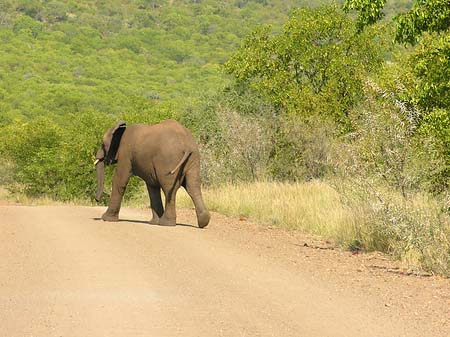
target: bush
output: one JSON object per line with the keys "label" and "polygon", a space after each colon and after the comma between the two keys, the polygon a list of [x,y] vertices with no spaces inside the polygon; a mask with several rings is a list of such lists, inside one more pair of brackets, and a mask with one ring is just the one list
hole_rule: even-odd
{"label": "bush", "polygon": [[320,179],[325,177],[332,172],[333,168],[331,160],[332,149],[336,140],[336,124],[329,119],[316,117],[312,117],[305,121],[293,117],[288,118],[282,118],[276,134],[268,169],[271,177],[276,180],[287,181],[292,181]]}
{"label": "bush", "polygon": [[442,109],[435,109],[429,114],[425,116],[418,133],[418,150],[417,154],[421,161],[422,165],[420,169],[423,173],[423,182],[425,189],[433,193],[444,193],[450,189],[450,111]]}
{"label": "bush", "polygon": [[92,173],[93,144],[92,129],[97,128],[101,118],[95,119],[93,115],[84,114],[77,116],[72,116],[70,123],[64,126],[56,124],[56,122],[44,118],[40,118],[24,123],[14,123],[6,127],[2,137],[4,146],[0,151],[15,165],[14,183],[9,186],[12,191],[24,193],[28,196],[36,197],[44,195],[60,200],[70,200],[78,198],[85,198],[95,190],[91,187],[93,180],[89,177]]}
{"label": "bush", "polygon": [[55,178],[56,150],[62,140],[61,130],[55,123],[45,118],[38,118],[32,123],[17,123],[6,126],[3,131],[0,152],[5,156],[6,160],[10,160],[15,166],[13,177],[14,181],[20,185],[14,185],[15,192],[19,187],[23,188],[25,193],[32,195],[36,195],[48,192],[51,186],[56,184]]}
{"label": "bush", "polygon": [[254,106],[252,111],[246,110],[245,107],[239,106],[240,102],[233,101],[236,97],[232,94],[221,97],[213,97],[204,105],[192,106],[185,110],[181,120],[193,133],[198,139],[202,156],[202,172],[204,184],[215,185],[229,182],[250,181],[267,178],[267,169],[273,135],[267,118],[260,116],[269,112]]}
{"label": "bush", "polygon": [[43,31],[44,25],[40,22],[30,17],[25,15],[26,16],[20,16],[16,19],[14,24],[13,31],[16,33],[22,33],[31,36],[35,38]]}

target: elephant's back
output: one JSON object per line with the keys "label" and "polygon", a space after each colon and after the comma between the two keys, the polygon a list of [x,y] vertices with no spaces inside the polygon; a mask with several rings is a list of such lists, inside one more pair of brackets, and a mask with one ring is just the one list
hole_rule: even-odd
{"label": "elephant's back", "polygon": [[136,124],[128,125],[122,137],[122,141],[132,144],[138,144],[142,145],[147,143],[156,143],[159,147],[164,143],[170,143],[177,142],[179,146],[184,145],[184,151],[195,152],[198,148],[195,140],[191,132],[181,124],[175,120],[166,120],[154,125],[144,124]]}
{"label": "elephant's back", "polygon": [[198,161],[199,153],[198,147],[195,140],[190,131],[178,122],[174,120],[167,120],[155,125],[139,124],[134,124],[129,126],[123,136],[125,143],[129,144],[132,155],[139,164],[149,163],[147,161],[157,162],[178,163],[186,152],[191,153],[191,161]]}
{"label": "elephant's back", "polygon": [[198,152],[198,147],[194,138],[190,130],[185,127],[177,121],[172,119],[168,119],[157,124],[150,126],[148,131],[151,135],[154,131],[156,137],[160,137],[164,139],[164,143],[176,143],[181,150],[185,152],[189,152],[193,153]]}
{"label": "elephant's back", "polygon": [[157,124],[146,124],[140,123],[129,125],[126,129],[133,130],[132,132],[144,133],[148,134],[152,133],[153,134],[163,134],[166,136],[170,134],[181,134],[187,136],[192,136],[191,132],[179,122],[172,119],[161,121],[161,122]]}

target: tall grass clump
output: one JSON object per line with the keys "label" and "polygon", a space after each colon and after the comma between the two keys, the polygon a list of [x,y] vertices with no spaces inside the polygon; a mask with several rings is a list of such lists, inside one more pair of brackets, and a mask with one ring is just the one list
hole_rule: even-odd
{"label": "tall grass clump", "polygon": [[405,198],[401,191],[386,187],[381,184],[371,184],[366,181],[359,181],[356,176],[354,179],[336,181],[332,183],[341,196],[341,201],[351,210],[354,217],[354,236],[347,246],[352,249],[363,249],[369,251],[377,250],[387,253],[411,266],[423,268],[428,271],[450,276],[450,216],[449,211],[450,199],[443,197],[434,197],[426,193],[420,192],[410,194]]}

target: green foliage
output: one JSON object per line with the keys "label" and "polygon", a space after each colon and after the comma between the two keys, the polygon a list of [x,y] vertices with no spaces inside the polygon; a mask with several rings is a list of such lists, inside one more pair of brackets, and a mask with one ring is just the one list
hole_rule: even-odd
{"label": "green foliage", "polygon": [[13,31],[17,34],[23,34],[31,36],[35,39],[43,30],[43,24],[40,22],[35,20],[28,16],[20,16],[15,22],[13,27]]}
{"label": "green foliage", "polygon": [[57,147],[61,141],[62,137],[60,128],[47,118],[38,118],[32,123],[17,123],[13,126],[6,126],[2,135],[2,146],[0,151],[6,159],[11,161],[15,164],[16,168],[14,175],[14,180],[25,187],[26,192],[31,195],[36,195],[40,193],[51,193],[53,188],[59,183],[55,178],[56,164],[57,160],[56,151]]}
{"label": "green foliage", "polygon": [[348,111],[362,99],[364,92],[363,83],[368,73],[377,69],[382,61],[380,45],[385,45],[382,38],[374,38],[378,28],[356,34],[352,21],[334,6],[324,6],[313,9],[298,9],[294,11],[280,34],[272,34],[269,27],[264,27],[257,30],[248,37],[239,51],[233,55],[225,65],[227,71],[234,75],[239,89],[243,92],[253,92],[275,108],[271,117],[272,141],[270,148],[270,159],[266,172],[268,179],[289,180],[322,178],[333,171],[329,160],[334,138],[338,135],[348,133],[353,127]]}
{"label": "green foliage", "polygon": [[[402,86],[401,91],[390,92],[417,109],[417,124],[419,132],[413,136],[417,145],[414,149],[415,155],[412,160],[424,173],[420,179],[428,191],[443,193],[449,187],[449,169],[450,157],[447,149],[449,129],[448,124],[450,113],[450,103],[448,93],[450,89],[448,80],[450,72],[450,6],[447,0],[417,0],[407,12],[393,17],[396,24],[395,41],[416,46],[409,54],[404,52],[399,57],[407,60],[398,62],[404,67],[397,80]],[[372,6],[376,5],[381,12],[383,1],[376,2],[361,0],[347,0],[345,8],[359,10],[360,18]],[[366,19],[363,25],[371,24]]]}
{"label": "green foliage", "polygon": [[406,94],[408,100],[420,109],[422,116],[421,124],[417,136],[417,153],[422,161],[421,168],[424,172],[423,179],[426,189],[435,193],[444,193],[450,187],[450,154],[449,150],[450,126],[450,101],[449,97],[450,85],[448,80],[450,72],[450,6],[447,1],[417,1],[411,11],[404,15],[397,17],[397,30],[396,39],[401,42],[413,44],[419,42],[407,59]]}
{"label": "green foliage", "polygon": [[[396,25],[395,41],[399,42],[413,44],[417,43],[422,34],[426,32],[432,32],[436,33],[448,31],[450,27],[450,6],[447,0],[415,0],[412,8],[408,8],[407,12],[398,14],[394,18]],[[343,8],[346,12],[353,10],[357,11],[358,15],[356,23],[358,31],[362,31],[365,27],[374,23],[381,19],[384,15],[383,10],[387,0],[345,0]]]}
{"label": "green foliage", "polygon": [[395,37],[396,41],[413,44],[417,43],[419,37],[425,32],[444,32],[449,30],[450,26],[450,3],[446,0],[416,0],[413,7],[409,12],[396,16],[395,20],[397,24],[397,32]]}
{"label": "green foliage", "polygon": [[349,12],[350,10],[354,10],[358,11],[358,15],[356,23],[357,30],[360,32],[364,29],[364,27],[375,23],[381,19],[384,15],[384,12],[382,10],[387,0],[345,0],[343,8],[344,12]]}
{"label": "green foliage", "polygon": [[279,35],[271,36],[269,26],[256,31],[248,37],[239,51],[233,55],[226,64],[227,71],[234,75],[237,80],[245,83],[267,98],[275,105],[291,115],[306,117],[317,115],[331,117],[345,129],[348,129],[347,110],[362,96],[362,82],[365,74],[380,64],[379,41],[375,42],[371,34],[355,35],[352,21],[334,6],[324,6],[313,10],[304,8],[295,10]]}
{"label": "green foliage", "polygon": [[439,109],[435,109],[429,114],[425,116],[418,133],[418,154],[422,161],[422,167],[425,185],[428,190],[435,193],[448,193],[450,186],[450,115],[449,110]]}
{"label": "green foliage", "polygon": [[448,94],[450,90],[449,76],[450,72],[450,34],[439,37],[435,37],[428,36],[423,38],[417,49],[408,57],[408,65],[411,70],[413,78],[409,92],[412,103],[416,105],[425,112],[429,112],[436,108],[446,109],[450,111],[450,98]]}
{"label": "green foliage", "polygon": [[258,179],[264,180],[269,176],[267,170],[270,157],[271,142],[274,138],[272,127],[274,122],[270,118],[273,114],[273,108],[250,93],[245,93],[243,98],[234,89],[228,88],[224,93],[207,95],[201,102],[187,106],[180,119],[185,126],[191,129],[200,143],[202,156],[202,167],[203,183],[210,185],[217,185],[229,182],[235,182],[252,181]]}
{"label": "green foliage", "polygon": [[32,18],[37,19],[41,18],[41,13],[43,9],[43,6],[41,1],[37,0],[20,0],[16,2],[16,10]]}
{"label": "green foliage", "polygon": [[408,106],[396,97],[395,92],[387,91],[372,80],[368,80],[365,89],[365,100],[351,112],[350,117],[356,131],[352,136],[351,141],[337,148],[334,160],[337,164],[337,172],[350,177],[361,176],[370,181],[382,184],[399,192],[405,197],[412,191],[416,189],[419,178],[419,173],[415,171],[413,160],[415,149],[414,137],[419,122],[416,110]]}
{"label": "green foliage", "polygon": [[421,127],[420,132],[428,135],[432,135],[439,142],[439,146],[444,150],[447,151],[447,154],[450,155],[450,115],[448,110],[440,109],[436,109],[431,113],[426,116],[423,122]]}

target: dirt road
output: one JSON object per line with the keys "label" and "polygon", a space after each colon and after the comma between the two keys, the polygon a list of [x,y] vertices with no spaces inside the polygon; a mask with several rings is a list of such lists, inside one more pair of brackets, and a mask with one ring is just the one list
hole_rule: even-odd
{"label": "dirt road", "polygon": [[209,227],[203,231],[194,226],[194,212],[190,210],[179,211],[179,225],[173,228],[147,225],[148,211],[123,209],[120,223],[108,223],[97,220],[104,208],[64,206],[0,206],[0,337],[62,336],[66,337],[107,336],[209,336],[346,336],[419,336],[450,337],[450,283],[441,277],[405,276],[400,268],[379,254],[353,254],[327,248],[327,244],[290,233],[215,214]]}

